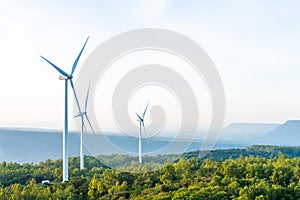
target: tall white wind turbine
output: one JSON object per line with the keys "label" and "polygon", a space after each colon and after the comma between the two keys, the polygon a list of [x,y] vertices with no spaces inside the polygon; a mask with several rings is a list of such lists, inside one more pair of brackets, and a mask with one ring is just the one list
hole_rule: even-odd
{"label": "tall white wind turbine", "polygon": [[[73,64],[72,69],[70,74],[67,73],[42,56],[40,57],[43,59],[56,69],[61,75],[60,77],[59,75],[59,80],[65,80],[65,99],[64,118],[63,138],[63,182],[68,181],[68,81],[70,81],[71,86],[76,100],[77,106],[78,104],[79,105],[77,96],[74,87],[73,80],[72,82],[73,75],[82,53],[84,49],[89,38],[88,36],[79,54]],[[80,107],[78,106],[79,112],[81,113]]]}
{"label": "tall white wind turbine", "polygon": [[93,133],[95,133],[90,121],[87,115],[87,109],[88,99],[89,95],[90,83],[89,84],[86,97],[84,106],[84,110],[81,112],[80,112],[75,116],[73,117],[75,118],[80,116],[81,118],[81,125],[80,142],[80,169],[84,169],[84,157],[83,140],[83,134],[86,129],[84,122],[84,117],[85,117]]}
{"label": "tall white wind turbine", "polygon": [[146,131],[144,123],[144,119],[149,103],[149,101],[143,113],[142,118],[137,112],[136,114],[138,118],[137,121],[139,121],[139,125],[140,129],[139,134],[139,141],[138,139],[139,143],[139,163],[142,164],[142,140],[141,142],[142,136],[142,127],[144,131],[145,134],[146,132]]}

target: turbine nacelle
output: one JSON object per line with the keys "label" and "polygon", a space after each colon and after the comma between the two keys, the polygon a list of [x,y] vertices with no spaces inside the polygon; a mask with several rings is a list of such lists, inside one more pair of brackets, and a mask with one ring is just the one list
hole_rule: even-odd
{"label": "turbine nacelle", "polygon": [[69,77],[61,75],[59,76],[59,80],[68,80],[69,78]]}
{"label": "turbine nacelle", "polygon": [[137,121],[141,122],[145,121],[143,119],[141,120],[142,119],[137,119]]}

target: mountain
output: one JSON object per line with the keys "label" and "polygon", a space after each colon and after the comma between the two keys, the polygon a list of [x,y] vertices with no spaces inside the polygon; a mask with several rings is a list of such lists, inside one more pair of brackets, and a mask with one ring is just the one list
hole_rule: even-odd
{"label": "mountain", "polygon": [[282,124],[268,124],[246,123],[235,123],[231,124],[223,129],[222,136],[219,138],[222,140],[237,141],[241,143],[261,144],[277,145],[300,146],[300,120],[289,120]]}
{"label": "mountain", "polygon": [[[0,161],[7,161],[23,163],[26,162],[37,162],[48,159],[57,159],[62,157],[62,132],[55,130],[47,130],[15,128],[0,128]],[[79,155],[79,136],[74,132],[69,134],[69,156],[75,156]]]}
{"label": "mountain", "polygon": [[[19,163],[31,162],[35,163],[49,159],[57,159],[62,157],[62,132],[57,130],[48,130],[16,128],[0,128],[0,161],[18,162]],[[122,135],[111,134],[106,136],[112,144],[125,150],[129,153],[133,152],[137,153],[138,147],[138,140],[135,138]],[[157,137],[147,140],[143,140],[143,152],[152,151],[162,148],[172,142],[172,138],[163,137]],[[74,132],[69,132],[69,144],[68,146],[69,156],[79,156],[79,138],[78,134]],[[215,147],[219,149],[228,148],[241,148],[247,145],[238,143],[223,141],[219,140]],[[201,140],[195,140],[191,145],[185,140],[180,140],[176,146],[181,147],[187,145],[191,146],[185,151],[198,150],[201,146]],[[98,154],[109,154],[113,153],[110,146],[106,147],[96,147],[101,152]],[[85,140],[89,138],[94,141],[99,141],[98,135],[91,135],[85,138]],[[86,150],[85,148],[86,155],[92,155]],[[174,151],[165,153],[179,153]],[[97,142],[95,145],[99,145]]]}
{"label": "mountain", "polygon": [[280,126],[280,124],[272,123],[273,124],[259,123],[233,123],[223,129],[222,134],[220,138],[224,140],[230,140],[243,142],[250,141],[257,141],[258,139],[259,138],[275,129]]}
{"label": "mountain", "polygon": [[270,132],[264,137],[265,143],[267,142],[271,144],[290,145],[295,145],[299,146],[300,144],[300,120],[288,120],[286,122]]}
{"label": "mountain", "polygon": [[[32,162],[36,163],[48,159],[57,159],[62,157],[62,132],[57,130],[50,130],[25,128],[0,128],[0,161],[9,161],[22,163],[27,162]],[[300,120],[290,120],[283,124],[262,124],[234,123],[224,128],[221,136],[214,147],[216,149],[241,148],[255,144],[286,145],[296,145],[300,146]],[[138,139],[124,135],[111,134],[106,136],[112,144],[106,147],[103,146],[99,147],[99,143],[95,143],[97,149],[99,150],[100,154],[112,154],[111,145],[119,147],[128,152],[128,154],[137,153],[138,147]],[[155,137],[147,140],[143,140],[143,152],[151,152],[163,148],[167,145],[172,142],[172,138],[164,137]],[[69,132],[69,156],[79,156],[79,138],[78,134],[74,132]],[[176,141],[175,145],[179,149],[183,146],[189,146],[185,151],[191,151],[199,149],[202,143],[202,139],[197,139],[190,144],[185,140]],[[86,137],[89,138],[93,141],[99,141],[99,135],[92,135]],[[171,149],[171,152],[163,152],[166,153],[179,153]],[[91,156],[86,149],[85,149],[86,154]]]}

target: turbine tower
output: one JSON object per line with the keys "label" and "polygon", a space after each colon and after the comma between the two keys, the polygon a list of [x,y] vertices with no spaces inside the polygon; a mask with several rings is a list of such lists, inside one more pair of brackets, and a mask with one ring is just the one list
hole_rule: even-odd
{"label": "turbine tower", "polygon": [[83,141],[83,137],[84,129],[87,133],[86,128],[84,122],[84,117],[85,117],[93,133],[95,133],[90,121],[87,115],[87,106],[89,94],[90,85],[90,81],[89,84],[85,101],[84,109],[81,113],[80,111],[76,116],[73,117],[75,118],[80,116],[81,118],[81,125],[80,142],[80,169],[84,169],[84,158]]}
{"label": "turbine tower", "polygon": [[[76,100],[77,106],[78,104],[79,105],[76,93],[74,87],[73,80],[72,82],[73,75],[82,53],[84,49],[89,38],[88,36],[79,54],[73,64],[72,69],[70,74],[67,73],[42,56],[40,57],[43,59],[47,62],[58,71],[61,75],[59,76],[59,80],[65,80],[65,99],[64,118],[63,138],[63,182],[68,181],[68,81],[70,81],[71,86]],[[78,106],[79,112],[81,113],[80,107]]]}
{"label": "turbine tower", "polygon": [[142,126],[145,134],[146,132],[146,131],[144,123],[144,119],[149,103],[149,101],[146,107],[142,116],[142,117],[137,113],[135,112],[138,118],[137,121],[139,121],[139,129],[140,127],[139,134],[139,163],[142,164],[142,145],[141,141],[142,137]]}

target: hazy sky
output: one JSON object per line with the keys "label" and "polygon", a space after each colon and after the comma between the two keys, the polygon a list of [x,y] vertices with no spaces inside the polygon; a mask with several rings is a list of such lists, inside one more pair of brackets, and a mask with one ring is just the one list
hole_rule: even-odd
{"label": "hazy sky", "polygon": [[[58,80],[58,73],[39,58],[42,54],[69,73],[74,60],[87,36],[91,36],[75,75],[75,78],[85,58],[100,44],[111,37],[123,32],[135,29],[149,27],[170,29],[186,35],[202,46],[214,62],[222,78],[226,95],[226,124],[234,122],[283,122],[288,119],[300,119],[300,54],[300,2],[296,0],[272,0],[267,1],[253,0],[231,0],[223,1],[209,0],[187,1],[158,0],[106,1],[38,1],[27,1],[1,0],[0,5],[0,126],[9,127],[15,126],[22,127],[61,128],[63,120],[63,82]],[[108,120],[105,125],[108,129],[114,126]]]}

